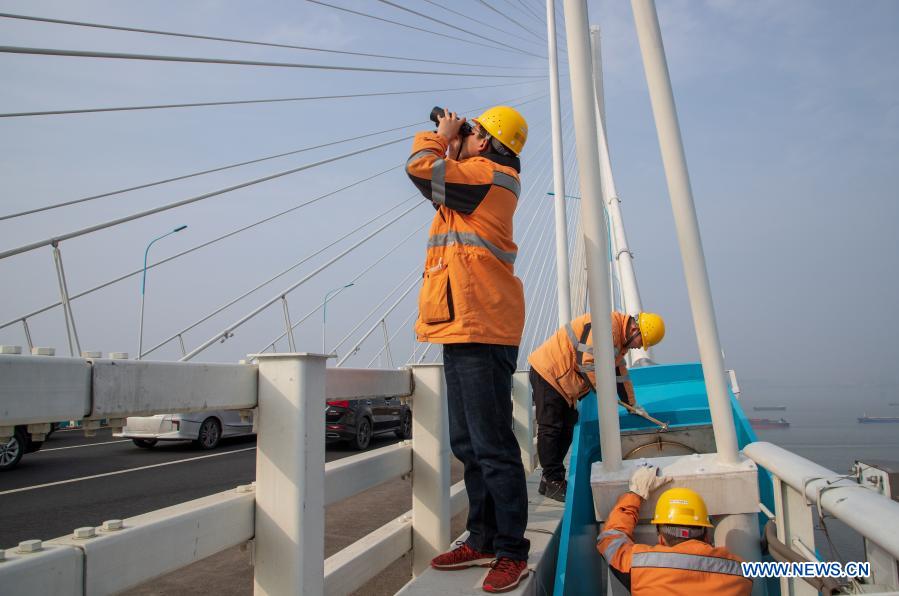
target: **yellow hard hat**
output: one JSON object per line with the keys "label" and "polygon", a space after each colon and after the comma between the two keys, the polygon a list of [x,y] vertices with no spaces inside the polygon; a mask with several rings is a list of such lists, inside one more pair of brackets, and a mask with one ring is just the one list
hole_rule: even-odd
{"label": "yellow hard hat", "polygon": [[669,525],[707,527],[712,527],[706,505],[700,495],[691,489],[683,488],[673,488],[666,491],[659,496],[656,506],[655,515],[650,524],[659,525]]}
{"label": "yellow hard hat", "polygon": [[516,109],[508,106],[494,106],[483,112],[475,121],[488,133],[516,155],[520,154],[527,140],[528,134],[528,128],[526,120]]}
{"label": "yellow hard hat", "polygon": [[637,321],[641,334],[644,349],[657,344],[662,340],[665,334],[665,326],[664,321],[659,314],[643,312],[638,315]]}

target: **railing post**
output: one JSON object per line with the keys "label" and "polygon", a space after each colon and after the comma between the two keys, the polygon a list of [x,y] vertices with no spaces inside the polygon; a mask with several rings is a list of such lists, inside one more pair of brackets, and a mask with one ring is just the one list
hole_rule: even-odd
{"label": "railing post", "polygon": [[526,474],[530,474],[535,470],[534,421],[531,390],[528,378],[528,371],[518,371],[513,374],[512,381],[513,423],[513,429],[521,451],[521,455]]}
{"label": "railing post", "polygon": [[450,545],[450,449],[445,379],[442,364],[420,364],[411,366],[414,387],[413,394],[412,461],[413,575],[417,576],[428,568],[430,560]]}
{"label": "railing post", "polygon": [[259,362],[256,479],[255,560],[254,595],[300,594],[315,596],[323,594],[324,558],[324,427],[326,356],[317,354],[258,354],[253,357]]}
{"label": "railing post", "polygon": [[[799,540],[811,550],[815,550],[814,528],[812,510],[807,501],[805,495],[794,489],[778,477],[772,474],[774,489],[775,508],[777,535],[782,542],[793,549],[793,540]],[[780,581],[781,594],[785,596],[813,596],[818,593],[812,586],[800,579],[782,577]]]}

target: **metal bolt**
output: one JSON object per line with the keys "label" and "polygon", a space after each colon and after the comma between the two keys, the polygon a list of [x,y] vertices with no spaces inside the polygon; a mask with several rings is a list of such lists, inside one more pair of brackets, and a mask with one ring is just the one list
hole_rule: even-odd
{"label": "metal bolt", "polygon": [[75,539],[87,539],[96,537],[96,531],[94,527],[81,527],[74,530],[74,534],[73,535]]}
{"label": "metal bolt", "polygon": [[22,353],[22,349],[21,346],[9,345],[0,345],[0,354],[18,355]]}
{"label": "metal bolt", "polygon": [[119,519],[115,519],[111,520],[103,521],[102,528],[105,531],[115,531],[122,530],[124,527],[123,520]]}
{"label": "metal bolt", "polygon": [[42,540],[27,540],[19,543],[17,550],[19,553],[26,554],[38,552],[42,550]]}
{"label": "metal bolt", "polygon": [[55,348],[51,347],[33,347],[31,350],[32,355],[45,356],[55,356]]}

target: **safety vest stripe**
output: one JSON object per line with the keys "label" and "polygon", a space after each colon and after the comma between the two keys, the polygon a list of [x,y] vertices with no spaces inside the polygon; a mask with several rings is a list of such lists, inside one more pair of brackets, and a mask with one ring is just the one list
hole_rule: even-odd
{"label": "safety vest stripe", "polygon": [[593,347],[589,345],[580,343],[578,337],[575,333],[573,328],[570,324],[566,324],[566,330],[570,341],[574,349],[583,353],[588,354],[593,354]]}
{"label": "safety vest stripe", "polygon": [[443,205],[446,201],[446,183],[445,179],[446,173],[446,163],[444,159],[440,158],[435,161],[432,167],[432,190],[431,199],[436,203]]}
{"label": "safety vest stripe", "polygon": [[420,150],[409,157],[406,163],[407,169],[411,164],[419,159],[429,155],[434,155],[434,152],[430,150]]}
{"label": "safety vest stripe", "polygon": [[481,247],[486,249],[499,259],[510,264],[514,264],[517,254],[516,252],[504,251],[499,248],[487,240],[473,233],[465,232],[452,231],[444,234],[437,234],[430,237],[428,241],[428,248],[450,246],[455,244],[469,246]]}
{"label": "safety vest stripe", "polygon": [[607,561],[611,561],[614,556],[621,547],[631,541],[626,537],[620,537],[614,540],[607,545],[603,550],[601,554]]}
{"label": "safety vest stripe", "polygon": [[740,562],[729,559],[690,554],[670,552],[642,552],[632,554],[632,568],[643,567],[668,568],[739,576],[743,577]]}
{"label": "safety vest stripe", "polygon": [[517,198],[520,194],[520,182],[514,177],[499,171],[494,171],[493,178],[493,184],[511,191]]}

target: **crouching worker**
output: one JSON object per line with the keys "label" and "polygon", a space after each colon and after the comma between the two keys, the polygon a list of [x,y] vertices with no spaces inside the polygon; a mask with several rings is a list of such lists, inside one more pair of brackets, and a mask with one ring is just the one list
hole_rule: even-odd
{"label": "crouching worker", "polygon": [[[543,471],[539,493],[564,503],[567,491],[566,472],[563,460],[572,442],[573,430],[578,418],[576,403],[595,387],[595,381],[591,318],[589,313],[577,318],[560,329],[529,356],[530,371],[529,378],[536,407],[537,435],[537,452]],[[635,317],[619,312],[611,312],[611,319],[619,400],[632,406],[636,406],[632,384],[628,378],[624,357],[629,349],[647,348],[656,344],[665,336],[664,320],[658,314],[642,313]]]}
{"label": "crouching worker", "polygon": [[669,489],[660,495],[651,524],[657,525],[658,545],[634,544],[633,536],[642,504],[653,490],[668,482],[670,478],[657,476],[657,467],[639,467],[631,477],[629,491],[622,495],[611,512],[597,541],[597,548],[608,563],[613,573],[631,592],[632,596],[643,596],[659,594],[693,596],[697,594],[714,594],[718,596],[748,596],[752,590],[752,581],[742,575],[741,560],[726,549],[711,545],[711,525],[704,500],[695,492],[685,488]]}

